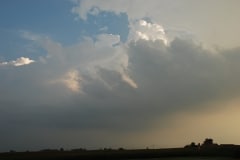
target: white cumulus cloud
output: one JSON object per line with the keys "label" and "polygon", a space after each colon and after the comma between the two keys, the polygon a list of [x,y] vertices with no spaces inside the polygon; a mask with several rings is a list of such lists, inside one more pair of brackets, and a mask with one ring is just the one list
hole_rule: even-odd
{"label": "white cumulus cloud", "polygon": [[148,22],[144,20],[140,20],[138,21],[132,22],[131,26],[130,24],[130,29],[129,40],[133,40],[136,41],[140,39],[143,39],[149,41],[149,40],[154,41],[159,40],[163,41],[166,46],[168,43],[167,37],[165,33],[164,28],[160,25],[156,23],[154,23]]}
{"label": "white cumulus cloud", "polygon": [[16,66],[16,67],[30,64],[36,61],[30,59],[30,58],[25,57],[21,57],[19,58],[18,58],[15,60],[7,62],[0,62],[0,65],[3,66],[9,66],[7,65],[12,66]]}

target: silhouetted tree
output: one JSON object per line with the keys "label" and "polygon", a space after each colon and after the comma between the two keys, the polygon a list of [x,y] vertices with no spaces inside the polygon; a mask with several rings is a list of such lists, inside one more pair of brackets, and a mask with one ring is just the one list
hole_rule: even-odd
{"label": "silhouetted tree", "polygon": [[8,151],[11,153],[15,153],[17,151],[13,150]]}
{"label": "silhouetted tree", "polygon": [[213,139],[209,138],[206,138],[202,145],[201,144],[201,148],[206,148],[207,149],[212,148],[216,148],[218,145],[219,144],[213,143]]}
{"label": "silhouetted tree", "polygon": [[198,148],[198,146],[194,143],[196,142],[191,142],[191,144],[190,145],[186,145],[185,148]]}
{"label": "silhouetted tree", "polygon": [[195,142],[193,142],[189,145],[192,147],[196,147],[196,146]]}
{"label": "silhouetted tree", "polygon": [[120,151],[123,151],[125,149],[121,147],[117,149]]}
{"label": "silhouetted tree", "polygon": [[204,145],[212,145],[213,143],[213,139],[209,138],[206,138],[203,144]]}

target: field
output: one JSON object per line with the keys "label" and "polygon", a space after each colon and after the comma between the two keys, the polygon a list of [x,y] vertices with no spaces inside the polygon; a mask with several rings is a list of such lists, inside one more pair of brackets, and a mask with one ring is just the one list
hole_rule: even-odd
{"label": "field", "polygon": [[0,160],[33,160],[31,159],[38,160],[82,160],[105,159],[109,159],[128,160],[132,159],[139,160],[143,160],[143,159],[147,160],[151,159],[152,160],[217,160],[215,159],[222,160],[228,160],[236,158],[239,158],[239,150],[233,149],[220,149],[222,148],[213,149],[201,150],[189,148],[174,148],[170,149],[150,149],[128,150],[110,150],[112,149],[104,150],[89,150],[91,151],[84,150],[74,150],[70,151],[56,150],[47,150],[36,152],[16,152],[0,153]]}

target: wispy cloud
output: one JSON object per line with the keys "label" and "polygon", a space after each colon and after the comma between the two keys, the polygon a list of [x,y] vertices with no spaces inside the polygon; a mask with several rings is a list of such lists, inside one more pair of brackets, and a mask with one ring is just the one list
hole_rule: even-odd
{"label": "wispy cloud", "polygon": [[52,84],[62,84],[66,86],[67,88],[73,92],[76,92],[77,93],[81,91],[81,78],[77,70],[70,70],[61,77],[59,77],[55,80],[53,80],[49,83]]}

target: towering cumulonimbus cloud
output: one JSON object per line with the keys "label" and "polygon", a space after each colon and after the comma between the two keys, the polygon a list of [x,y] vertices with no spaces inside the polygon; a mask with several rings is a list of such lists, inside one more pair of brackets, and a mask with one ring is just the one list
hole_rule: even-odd
{"label": "towering cumulonimbus cloud", "polygon": [[[79,41],[70,44],[66,44],[50,36],[21,30],[20,35],[27,47],[38,51],[41,55],[30,55],[35,58],[28,58],[29,53],[15,60],[0,62],[0,122],[3,127],[0,138],[1,143],[0,150],[6,146],[28,149],[34,147],[38,149],[44,147],[54,148],[64,145],[72,148],[83,146],[88,148],[95,147],[111,146],[122,147],[145,147],[150,143],[158,143],[165,147],[182,145],[191,138],[198,134],[201,139],[210,135],[232,137],[238,137],[240,133],[236,126],[235,122],[240,121],[238,116],[240,91],[239,87],[240,75],[240,51],[239,47],[228,49],[217,48],[213,51],[206,47],[201,43],[190,38],[184,38],[185,31],[177,36],[169,37],[169,30],[165,23],[168,16],[158,16],[165,8],[159,9],[163,3],[169,3],[169,1],[154,0],[149,3],[142,0],[118,0],[114,1],[108,0],[76,0],[72,12],[80,18],[83,26],[91,15],[93,19],[100,14],[104,17],[108,14],[119,16],[123,13],[127,15],[128,20],[125,25],[129,27],[127,41],[121,41],[121,34],[111,34],[112,28],[100,26],[98,33],[106,33],[81,37]],[[174,1],[174,7],[183,2],[184,1]],[[146,4],[136,7],[137,3]],[[220,118],[222,123],[218,123]]]}

